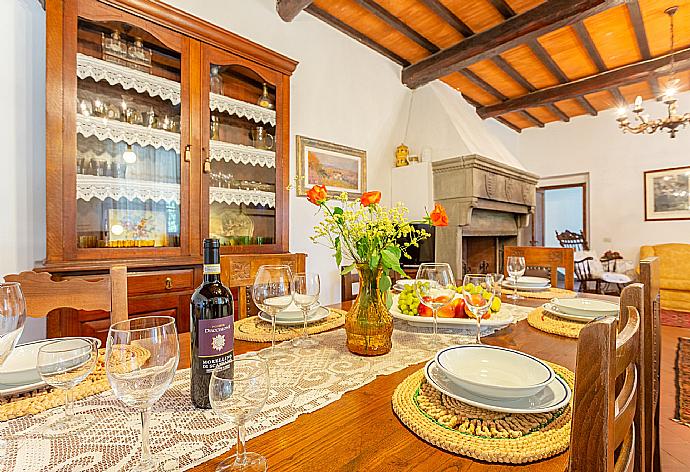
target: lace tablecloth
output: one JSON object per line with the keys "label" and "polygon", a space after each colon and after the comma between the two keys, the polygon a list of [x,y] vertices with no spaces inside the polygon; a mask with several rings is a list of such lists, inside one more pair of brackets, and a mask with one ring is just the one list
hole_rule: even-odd
{"label": "lace tablecloth", "polygon": [[[319,341],[319,347],[311,349],[296,349],[286,342],[278,347],[285,352],[285,357],[271,366],[271,391],[263,411],[247,425],[248,438],[254,437],[294,421],[299,415],[317,410],[339,399],[344,393],[361,387],[381,375],[390,374],[429,358],[432,354],[420,346],[421,337],[428,336],[429,329],[414,327],[396,320],[393,336],[393,348],[389,354],[377,357],[360,357],[349,353],[345,345],[345,331],[341,329],[313,336]],[[122,405],[109,391],[75,403],[75,413],[88,413],[94,418],[87,428],[61,437],[47,436],[40,431],[46,423],[58,421],[63,413],[62,408],[52,409],[36,415],[23,417],[0,424],[0,438],[7,441],[0,467],[2,471],[84,471],[119,472],[136,461],[140,452],[140,415]],[[187,470],[227,451],[235,444],[234,429],[216,416],[212,410],[200,410],[193,407],[189,394],[189,368],[178,372],[170,388],[154,407],[151,419],[151,448],[154,453],[164,452],[178,460],[171,470]],[[441,330],[441,341],[445,344],[474,342],[474,329]],[[530,309],[505,304],[503,309],[512,311],[516,322],[527,317]],[[482,328],[484,336],[493,333],[496,329]]]}

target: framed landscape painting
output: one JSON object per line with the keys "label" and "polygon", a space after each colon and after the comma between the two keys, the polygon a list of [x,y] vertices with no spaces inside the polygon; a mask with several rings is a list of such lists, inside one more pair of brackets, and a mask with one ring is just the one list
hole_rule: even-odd
{"label": "framed landscape painting", "polygon": [[645,198],[645,221],[666,220],[685,220],[690,219],[690,166],[655,170],[644,172]]}
{"label": "framed landscape painting", "polygon": [[297,135],[296,139],[297,149],[297,196],[305,196],[308,189],[315,185],[325,185],[332,196],[345,192],[352,198],[359,197],[366,189],[366,151],[305,137]]}

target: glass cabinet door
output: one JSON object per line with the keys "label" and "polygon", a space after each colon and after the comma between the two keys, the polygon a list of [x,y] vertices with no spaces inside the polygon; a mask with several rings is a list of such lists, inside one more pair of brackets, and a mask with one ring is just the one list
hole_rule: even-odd
{"label": "glass cabinet door", "polygon": [[179,248],[181,244],[183,212],[181,155],[188,140],[181,138],[187,129],[187,105],[182,95],[183,65],[179,36],[162,38],[139,21],[139,25],[118,21],[98,21],[79,17],[77,27],[76,143],[76,241],[78,249],[107,248]]}
{"label": "glass cabinet door", "polygon": [[208,92],[208,106],[206,114],[207,132],[203,173],[207,184],[209,202],[207,220],[209,236],[220,240],[222,246],[233,246],[224,252],[268,249],[275,246],[278,235],[276,213],[277,157],[280,147],[276,109],[276,85],[271,79],[260,75],[249,67],[226,60],[224,54],[216,53],[215,58],[212,53],[206,65]]}

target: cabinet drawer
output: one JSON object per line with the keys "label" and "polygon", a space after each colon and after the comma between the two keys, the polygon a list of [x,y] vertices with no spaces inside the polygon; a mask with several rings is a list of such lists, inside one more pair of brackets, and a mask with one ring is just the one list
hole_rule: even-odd
{"label": "cabinet drawer", "polygon": [[127,279],[127,286],[128,296],[151,294],[159,294],[169,292],[192,290],[194,287],[194,273],[193,269],[180,269],[182,270],[143,272],[137,272],[129,273]]}

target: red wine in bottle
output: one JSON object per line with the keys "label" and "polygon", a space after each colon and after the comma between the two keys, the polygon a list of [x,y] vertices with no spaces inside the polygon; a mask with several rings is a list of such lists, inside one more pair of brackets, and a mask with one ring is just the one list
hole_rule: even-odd
{"label": "red wine in bottle", "polygon": [[203,246],[204,253],[203,282],[196,290],[191,298],[190,311],[191,369],[191,398],[194,406],[207,409],[211,407],[209,400],[209,385],[212,372],[214,368],[228,363],[234,357],[234,307],[232,293],[220,282],[220,242],[216,239],[205,239]]}

